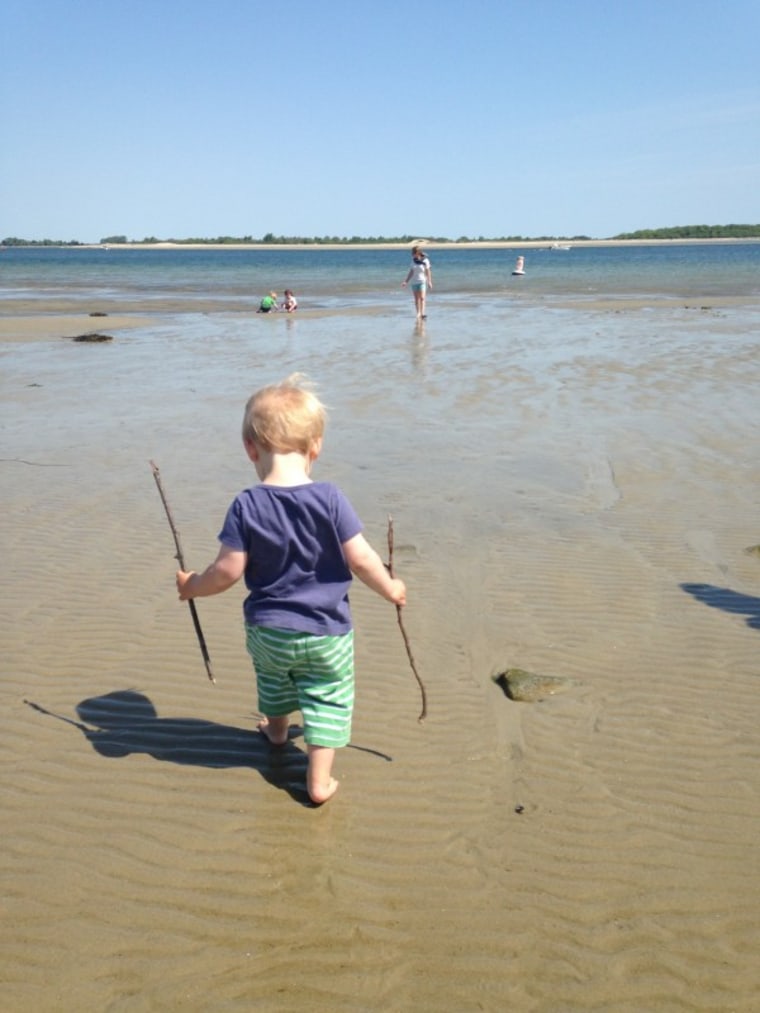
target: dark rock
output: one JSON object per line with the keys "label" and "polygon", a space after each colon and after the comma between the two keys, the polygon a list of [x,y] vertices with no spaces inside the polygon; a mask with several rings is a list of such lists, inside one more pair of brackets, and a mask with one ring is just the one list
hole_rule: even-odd
{"label": "dark rock", "polygon": [[546,698],[567,690],[576,684],[571,679],[534,674],[518,668],[511,668],[494,676],[494,681],[503,691],[509,699],[521,702],[538,702]]}

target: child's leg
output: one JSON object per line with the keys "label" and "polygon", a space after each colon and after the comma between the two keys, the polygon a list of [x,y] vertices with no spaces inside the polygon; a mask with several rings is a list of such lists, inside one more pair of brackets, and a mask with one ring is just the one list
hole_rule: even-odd
{"label": "child's leg", "polygon": [[288,740],[289,716],[265,717],[257,724],[257,729],[267,738],[272,745],[284,745]]}
{"label": "child's leg", "polygon": [[354,666],[353,633],[343,635],[318,637],[305,635],[303,644],[304,656],[294,679],[299,691],[299,702],[304,721],[304,734],[308,755],[307,790],[313,802],[320,804],[328,800],[338,788],[338,782],[331,774],[336,749],[346,746],[350,740],[354,695]]}
{"label": "child's leg", "polygon": [[297,690],[289,674],[289,660],[292,644],[297,635],[246,625],[246,643],[256,671],[259,710],[266,716],[257,724],[258,729],[274,745],[281,745],[288,741],[289,714],[299,709]]}
{"label": "child's leg", "polygon": [[319,804],[326,802],[337,790],[339,783],[331,774],[335,753],[335,748],[314,745],[308,745],[307,791],[312,802]]}

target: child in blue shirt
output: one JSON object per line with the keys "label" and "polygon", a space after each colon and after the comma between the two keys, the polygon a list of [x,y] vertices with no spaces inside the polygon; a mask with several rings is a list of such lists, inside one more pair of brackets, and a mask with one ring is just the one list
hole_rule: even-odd
{"label": "child in blue shirt", "polygon": [[247,401],[243,424],[243,443],[261,482],[241,492],[229,507],[219,538],[221,545],[217,558],[202,573],[178,570],[176,580],[180,601],[224,592],[243,576],[249,593],[244,605],[247,647],[256,671],[259,709],[264,716],[257,729],[274,745],[287,743],[290,712],[302,711],[308,755],[307,788],[310,799],[318,805],[330,799],[339,785],[331,773],[336,749],[349,742],[354,698],[353,628],[348,597],[352,574],[393,604],[404,606],[407,592],[403,581],[389,577],[388,570],[362,533],[362,525],[348,500],[334,484],[311,480],[311,468],[321,450],[326,418],[326,409],[297,373],[278,384],[262,388]]}

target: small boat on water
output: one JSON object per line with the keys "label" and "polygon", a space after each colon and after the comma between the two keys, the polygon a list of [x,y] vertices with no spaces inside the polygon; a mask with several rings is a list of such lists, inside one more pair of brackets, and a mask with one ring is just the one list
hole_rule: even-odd
{"label": "small boat on water", "polygon": [[514,270],[512,272],[512,276],[521,276],[525,274],[524,265],[524,256],[518,256],[516,262]]}
{"label": "small boat on water", "polygon": [[563,243],[555,243],[551,245],[551,250],[558,251],[569,251],[571,248],[571,244]]}

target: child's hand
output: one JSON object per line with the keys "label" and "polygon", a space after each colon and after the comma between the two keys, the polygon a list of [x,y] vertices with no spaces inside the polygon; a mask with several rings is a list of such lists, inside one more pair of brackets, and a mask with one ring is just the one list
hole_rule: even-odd
{"label": "child's hand", "polygon": [[189,600],[193,596],[189,593],[189,585],[193,576],[195,576],[195,571],[186,571],[178,570],[176,574],[176,584],[179,595],[179,601]]}
{"label": "child's hand", "polygon": [[406,586],[402,580],[395,578],[393,578],[389,598],[392,603],[399,607],[406,605]]}

